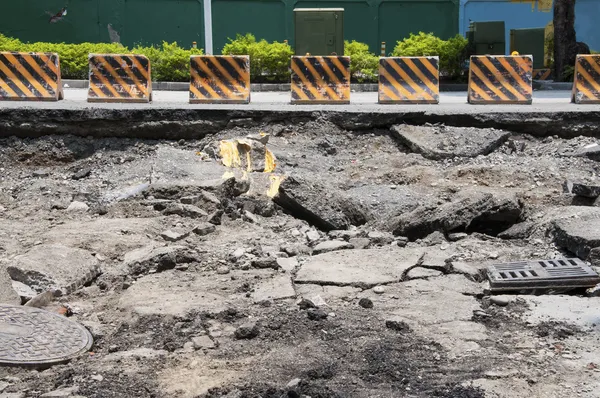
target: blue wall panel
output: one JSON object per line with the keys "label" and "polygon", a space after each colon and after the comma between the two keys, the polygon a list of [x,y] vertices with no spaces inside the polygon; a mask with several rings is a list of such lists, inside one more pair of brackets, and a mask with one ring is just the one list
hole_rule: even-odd
{"label": "blue wall panel", "polygon": [[575,27],[578,41],[582,41],[588,44],[592,50],[600,51],[600,27],[598,23],[598,19],[600,16],[600,0],[576,0],[576,12]]}

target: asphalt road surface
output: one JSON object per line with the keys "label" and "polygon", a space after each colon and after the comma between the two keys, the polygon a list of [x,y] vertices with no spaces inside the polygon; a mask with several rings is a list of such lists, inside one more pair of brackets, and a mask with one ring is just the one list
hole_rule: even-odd
{"label": "asphalt road surface", "polygon": [[563,90],[534,92],[533,105],[471,105],[466,102],[467,92],[445,92],[440,94],[440,103],[424,105],[381,105],[377,103],[377,92],[355,92],[351,94],[351,103],[347,105],[290,105],[290,92],[261,92],[253,93],[250,104],[237,104],[233,105],[225,104],[198,104],[192,105],[188,103],[188,91],[153,91],[154,101],[148,104],[123,103],[87,103],[87,89],[65,89],[65,100],[57,102],[32,102],[10,101],[0,102],[0,108],[12,108],[67,109],[102,108],[119,109],[142,109],[146,108],[169,109],[223,109],[292,111],[333,110],[337,111],[391,113],[417,111],[424,111],[431,114],[498,112],[532,113],[581,111],[598,111],[598,105],[577,105],[570,103],[570,91]]}

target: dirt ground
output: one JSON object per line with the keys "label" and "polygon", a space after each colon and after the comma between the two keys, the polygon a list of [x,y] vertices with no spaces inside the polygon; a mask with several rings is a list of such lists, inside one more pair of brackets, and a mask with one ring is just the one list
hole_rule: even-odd
{"label": "dirt ground", "polygon": [[[65,136],[0,140],[0,271],[19,279],[17,270],[48,261],[44,279],[31,277],[26,284],[38,294],[55,282],[73,285],[45,307],[52,312],[66,305],[72,312],[71,319],[86,326],[95,338],[91,353],[70,362],[45,369],[0,368],[0,397],[205,397],[250,398],[417,397],[450,398],[600,398],[600,320],[599,299],[581,291],[563,295],[486,295],[485,266],[493,263],[575,256],[556,241],[552,228],[556,220],[596,216],[597,205],[562,191],[565,179],[597,182],[600,162],[572,154],[597,140],[590,138],[537,138],[486,129],[462,129],[459,134],[442,126],[403,127],[408,133],[401,136],[391,130],[346,132],[324,120],[305,124],[235,127],[199,141],[100,139]],[[266,173],[252,172],[249,178],[222,179],[226,170],[218,154],[219,142],[262,132],[270,134],[267,146],[277,158],[276,173],[314,184],[308,216],[280,206],[264,194],[269,185]],[[365,221],[342,230],[321,231],[305,220],[332,210],[348,215],[349,202],[337,200],[346,197]],[[463,203],[485,193],[502,205]],[[516,223],[526,232],[501,234]],[[433,132],[447,135],[437,143],[427,137]],[[410,135],[424,135],[413,145],[405,140]]]}

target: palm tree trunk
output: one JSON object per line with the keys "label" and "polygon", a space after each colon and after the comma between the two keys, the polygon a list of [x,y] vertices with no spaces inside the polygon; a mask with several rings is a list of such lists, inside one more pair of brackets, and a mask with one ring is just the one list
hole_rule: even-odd
{"label": "palm tree trunk", "polygon": [[575,18],[575,0],[554,0],[554,7],[554,75],[556,81],[563,81],[565,76],[565,68],[569,66],[574,66],[574,60],[577,53],[576,34],[574,26]]}

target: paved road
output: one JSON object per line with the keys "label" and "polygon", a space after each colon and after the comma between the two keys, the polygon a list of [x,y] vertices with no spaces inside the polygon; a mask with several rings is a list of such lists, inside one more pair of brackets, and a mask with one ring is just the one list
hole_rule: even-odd
{"label": "paved road", "polygon": [[28,107],[42,109],[73,109],[96,108],[125,109],[142,109],[146,108],[165,109],[181,108],[186,109],[222,109],[294,111],[330,110],[355,112],[397,113],[401,112],[422,111],[433,114],[466,113],[494,113],[499,112],[506,113],[535,113],[573,111],[599,111],[598,106],[592,105],[576,105],[570,103],[570,91],[540,91],[534,92],[533,105],[470,105],[466,103],[467,92],[458,92],[440,93],[440,104],[434,105],[383,105],[377,104],[377,93],[373,92],[351,93],[351,105],[290,105],[290,92],[258,92],[252,94],[252,103],[245,105],[189,105],[188,100],[188,93],[184,91],[154,91],[154,102],[150,104],[114,104],[98,103],[90,104],[86,102],[87,90],[83,89],[65,89],[65,100],[57,102],[0,102],[0,108],[19,108]]}

